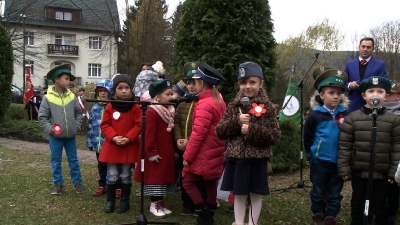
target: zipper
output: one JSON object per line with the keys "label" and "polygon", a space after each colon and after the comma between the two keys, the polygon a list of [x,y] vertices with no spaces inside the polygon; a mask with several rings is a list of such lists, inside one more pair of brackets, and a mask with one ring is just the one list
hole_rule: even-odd
{"label": "zipper", "polygon": [[318,156],[321,144],[322,144],[322,140],[320,140],[317,147],[316,156]]}

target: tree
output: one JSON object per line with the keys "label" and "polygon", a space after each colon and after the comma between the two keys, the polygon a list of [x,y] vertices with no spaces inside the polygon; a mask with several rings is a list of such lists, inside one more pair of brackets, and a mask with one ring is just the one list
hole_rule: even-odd
{"label": "tree", "polygon": [[183,78],[183,67],[187,62],[204,60],[209,64],[222,72],[226,79],[221,85],[220,90],[225,99],[229,101],[235,96],[237,83],[237,69],[240,63],[247,61],[253,61],[257,63],[262,67],[264,75],[265,85],[268,91],[271,91],[275,80],[275,40],[273,36],[273,24],[271,18],[271,13],[268,0],[216,0],[212,1],[186,0],[183,4],[180,25],[175,45],[175,52],[173,68],[173,72]]}
{"label": "tree", "polygon": [[[344,66],[347,59],[346,55],[342,52],[337,51],[342,47],[344,36],[339,30],[334,23],[332,23],[327,19],[323,19],[323,20],[312,25],[295,37],[290,37],[277,45],[276,49],[277,61],[277,65],[276,69],[279,79],[276,80],[276,87],[286,87],[289,81],[290,76],[294,75],[298,82],[306,73],[314,60],[317,52],[319,54],[318,61],[316,62],[303,83],[305,94],[303,96],[310,96],[314,91],[313,82],[315,81],[311,78],[311,74],[314,69],[321,66],[328,66],[340,69],[344,69]],[[286,90],[285,88],[276,89],[276,95],[275,102],[283,103]],[[309,102],[307,97],[303,99],[303,103]]]}
{"label": "tree", "polygon": [[400,20],[392,21],[386,22],[374,28],[370,29],[370,36],[374,38],[375,44],[375,51],[374,55],[378,58],[386,63],[388,73],[391,80],[396,80],[398,83],[400,80],[400,61],[399,63],[400,57]]}
{"label": "tree", "polygon": [[12,79],[14,74],[13,67],[13,50],[10,38],[8,36],[6,31],[4,27],[0,23],[0,86],[4,88],[0,88],[0,123],[2,123],[6,112],[11,102],[11,87]]}

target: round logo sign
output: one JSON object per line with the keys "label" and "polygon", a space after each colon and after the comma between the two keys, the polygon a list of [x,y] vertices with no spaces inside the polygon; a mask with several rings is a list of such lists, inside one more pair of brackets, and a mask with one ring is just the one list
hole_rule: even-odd
{"label": "round logo sign", "polygon": [[291,116],[295,114],[299,109],[299,102],[297,98],[293,96],[292,97],[287,105],[286,104],[290,96],[286,96],[284,100],[284,104],[282,105],[286,105],[286,107],[283,111],[283,113],[287,116]]}

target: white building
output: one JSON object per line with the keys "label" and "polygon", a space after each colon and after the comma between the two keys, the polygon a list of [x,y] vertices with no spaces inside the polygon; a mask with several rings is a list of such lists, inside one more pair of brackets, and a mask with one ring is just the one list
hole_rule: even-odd
{"label": "white building", "polygon": [[[77,86],[85,86],[89,83],[96,82],[101,79],[110,78],[117,70],[118,49],[116,39],[120,27],[116,0],[7,0],[5,4],[5,10],[3,18],[3,23],[11,37],[13,44],[15,58],[14,63],[14,69],[13,84],[19,87],[23,87],[23,56],[25,55],[25,64],[32,65],[32,83],[36,86],[42,86],[52,83],[44,78],[48,71],[58,65],[65,64],[71,64],[72,72],[76,77]],[[24,49],[23,40],[25,40],[25,54]]]}

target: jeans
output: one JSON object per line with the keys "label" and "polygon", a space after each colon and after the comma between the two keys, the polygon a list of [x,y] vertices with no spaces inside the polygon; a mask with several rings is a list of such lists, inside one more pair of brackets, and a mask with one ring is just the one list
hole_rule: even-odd
{"label": "jeans", "polygon": [[125,184],[131,184],[132,182],[132,178],[131,165],[130,163],[124,164],[107,163],[107,175],[106,177],[107,181],[107,185],[111,185],[116,184],[118,179],[120,178],[122,183]]}
{"label": "jeans", "polygon": [[71,138],[55,138],[49,135],[49,143],[51,154],[51,161],[53,180],[53,184],[63,184],[64,180],[62,174],[62,152],[64,147],[67,156],[71,179],[73,184],[77,184],[82,182],[81,172],[77,152],[76,145],[76,141],[75,137]]}
{"label": "jeans", "polygon": [[339,175],[338,177],[337,165],[336,163],[320,161],[320,160],[313,158],[310,161],[310,179],[313,184],[313,188],[310,193],[311,203],[312,201],[311,210],[313,214],[322,212],[327,216],[336,217],[340,210],[341,206],[341,202],[342,198],[341,193],[343,186],[344,181]]}

